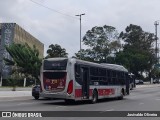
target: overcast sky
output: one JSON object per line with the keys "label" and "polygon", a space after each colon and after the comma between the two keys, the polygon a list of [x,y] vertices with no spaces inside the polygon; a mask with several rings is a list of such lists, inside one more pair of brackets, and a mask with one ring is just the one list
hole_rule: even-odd
{"label": "overcast sky", "polygon": [[[74,15],[84,13],[87,15],[82,16],[82,38],[88,29],[89,31],[92,27],[97,26],[109,25],[115,27],[119,33],[125,29],[129,24],[133,24],[141,26],[144,30],[148,32],[155,33],[154,21],[160,20],[160,0],[32,0],[39,3],[47,7],[52,8],[52,10],[43,7],[36,4],[29,0],[0,0],[0,22],[13,22],[18,24],[35,37],[39,39],[44,44],[45,48],[44,55],[46,55],[46,51],[50,44],[58,44],[65,48],[69,54],[69,56],[73,56],[79,49],[79,19]],[[160,26],[158,26],[158,34],[160,31]],[[57,11],[56,13],[53,9]]]}

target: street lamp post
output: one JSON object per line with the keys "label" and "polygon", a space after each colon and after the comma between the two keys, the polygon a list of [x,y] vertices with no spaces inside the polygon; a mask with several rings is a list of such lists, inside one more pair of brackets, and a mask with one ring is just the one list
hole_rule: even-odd
{"label": "street lamp post", "polygon": [[0,76],[0,88],[2,85],[2,69],[1,67]]}
{"label": "street lamp post", "polygon": [[5,66],[3,59],[3,55],[4,47],[3,49],[0,45],[1,49],[0,47],[0,57],[1,55],[0,60],[0,86],[2,86],[3,78],[3,73]]}
{"label": "street lamp post", "polygon": [[155,50],[156,58],[156,64],[158,61],[158,54],[157,41],[158,40],[157,35],[157,27],[159,24],[159,20],[158,20],[154,22],[155,28],[155,34],[156,46]]}
{"label": "street lamp post", "polygon": [[[160,46],[160,43],[157,42],[157,50]],[[157,53],[158,63],[159,65],[159,59],[160,55],[158,54]]]}
{"label": "street lamp post", "polygon": [[81,58],[81,16],[86,14],[84,12],[83,14],[75,15],[80,17],[80,60]]}
{"label": "street lamp post", "polygon": [[[1,57],[0,64],[0,88],[2,85],[2,77],[3,67],[2,63],[3,61]],[[0,56],[1,54],[2,48],[1,50],[0,48]]]}
{"label": "street lamp post", "polygon": [[0,63],[1,64],[0,67],[0,88],[2,85],[2,79],[3,67],[3,62],[2,64],[3,60],[1,60]]}

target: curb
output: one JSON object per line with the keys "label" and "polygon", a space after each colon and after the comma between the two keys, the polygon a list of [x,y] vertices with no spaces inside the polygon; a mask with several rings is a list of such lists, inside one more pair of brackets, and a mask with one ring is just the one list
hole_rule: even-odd
{"label": "curb", "polygon": [[[16,91],[32,91],[32,88],[22,88],[18,87],[17,86]],[[6,87],[2,88],[0,88],[0,91],[12,91],[13,88],[12,87],[6,88],[8,87],[4,88]]]}
{"label": "curb", "polygon": [[0,98],[8,98],[21,97],[32,96],[32,92],[30,91],[0,91]]}
{"label": "curb", "polygon": [[136,88],[146,88],[149,87],[147,88],[156,87],[160,87],[160,84],[149,84],[147,85],[136,85]]}

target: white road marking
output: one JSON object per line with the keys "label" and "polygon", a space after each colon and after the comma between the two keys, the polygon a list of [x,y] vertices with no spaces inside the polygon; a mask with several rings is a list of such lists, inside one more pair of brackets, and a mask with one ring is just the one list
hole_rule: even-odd
{"label": "white road marking", "polygon": [[60,108],[65,107],[67,106],[58,106],[54,108]]}
{"label": "white road marking", "polygon": [[103,113],[109,111],[114,111],[114,109],[109,109],[107,110],[102,111],[99,113]]}
{"label": "white road marking", "polygon": [[128,96],[128,98],[134,98],[138,96],[134,95],[132,96]]}
{"label": "white road marking", "polygon": [[36,104],[34,102],[26,103],[28,102],[23,102],[16,105],[25,105],[32,104]]}
{"label": "white road marking", "polygon": [[[20,101],[22,99],[14,99],[12,100],[0,100],[0,102],[4,102],[15,101]],[[25,98],[25,100],[26,100],[26,99]]]}
{"label": "white road marking", "polygon": [[114,109],[110,109],[108,110],[104,110],[107,111],[114,111]]}
{"label": "white road marking", "polygon": [[145,103],[139,103],[139,105],[143,105]]}

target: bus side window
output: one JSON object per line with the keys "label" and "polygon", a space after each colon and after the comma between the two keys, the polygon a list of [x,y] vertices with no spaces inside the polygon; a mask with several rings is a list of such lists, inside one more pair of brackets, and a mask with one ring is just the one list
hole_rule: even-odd
{"label": "bus side window", "polygon": [[75,74],[76,78],[79,77],[80,77],[80,65],[76,64],[75,67]]}
{"label": "bus side window", "polygon": [[116,70],[116,84],[119,85],[120,85],[119,74],[118,70],[117,72]]}
{"label": "bus side window", "polygon": [[111,70],[107,70],[107,76],[108,84],[112,85],[110,84],[112,84],[112,80],[111,73],[112,75],[111,71],[112,72]]}
{"label": "bus side window", "polygon": [[124,72],[121,72],[121,84],[124,85],[125,85],[125,76]]}
{"label": "bus side window", "polygon": [[126,84],[130,82],[130,77],[127,72],[126,74],[125,72],[124,77],[125,84]]}
{"label": "bus side window", "polygon": [[111,75],[112,79],[112,84],[115,85],[117,84],[117,74],[115,70],[113,71],[112,72],[112,77]]}
{"label": "bus side window", "polygon": [[79,64],[75,64],[75,78],[76,82],[77,82],[81,85],[82,85],[82,81],[80,73],[80,65]]}
{"label": "bus side window", "polygon": [[92,84],[92,85],[96,83],[99,83],[98,68],[94,67],[90,67],[90,84]]}
{"label": "bus side window", "polygon": [[99,78],[99,82],[101,86],[101,83],[103,85],[107,85],[106,82],[107,82],[106,79],[106,69],[102,68],[99,68],[99,76],[98,74]]}

